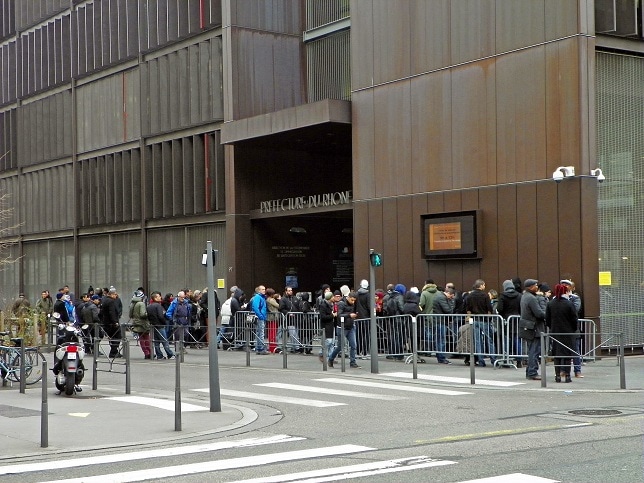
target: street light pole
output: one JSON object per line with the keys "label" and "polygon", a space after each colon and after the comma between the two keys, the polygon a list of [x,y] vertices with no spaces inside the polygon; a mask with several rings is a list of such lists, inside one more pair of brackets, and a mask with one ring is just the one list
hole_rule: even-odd
{"label": "street light pole", "polygon": [[219,378],[217,344],[217,338],[215,294],[213,249],[211,241],[207,241],[207,255],[206,259],[207,271],[208,299],[208,331],[209,335],[208,339],[209,343],[209,383],[210,405],[210,412],[221,412],[221,402]]}

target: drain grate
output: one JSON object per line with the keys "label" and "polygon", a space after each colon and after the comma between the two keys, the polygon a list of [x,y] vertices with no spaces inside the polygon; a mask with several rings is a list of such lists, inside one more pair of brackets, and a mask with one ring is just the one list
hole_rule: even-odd
{"label": "drain grate", "polygon": [[598,409],[586,409],[582,410],[572,410],[567,412],[574,415],[593,416],[610,416],[622,414],[622,412],[618,410]]}

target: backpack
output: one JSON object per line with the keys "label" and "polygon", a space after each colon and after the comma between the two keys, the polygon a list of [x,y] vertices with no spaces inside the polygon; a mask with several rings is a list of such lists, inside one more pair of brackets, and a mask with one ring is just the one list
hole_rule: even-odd
{"label": "backpack", "polygon": [[397,301],[397,296],[392,293],[386,296],[383,301],[383,308],[384,314],[388,316],[392,316],[399,315],[399,307]]}

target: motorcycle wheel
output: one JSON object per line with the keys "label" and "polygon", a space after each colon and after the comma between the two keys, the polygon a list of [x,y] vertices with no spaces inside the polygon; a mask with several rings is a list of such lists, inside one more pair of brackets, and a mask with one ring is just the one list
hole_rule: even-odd
{"label": "motorcycle wheel", "polygon": [[65,379],[65,395],[70,396],[74,394],[75,382],[75,378],[68,375]]}

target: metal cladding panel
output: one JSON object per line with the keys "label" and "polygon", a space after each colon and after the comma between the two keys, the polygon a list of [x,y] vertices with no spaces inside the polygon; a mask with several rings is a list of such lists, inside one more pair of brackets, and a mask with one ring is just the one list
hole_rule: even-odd
{"label": "metal cladding panel", "polygon": [[418,74],[441,68],[450,65],[450,32],[445,26],[450,25],[450,0],[435,0],[430,2],[426,1],[420,1],[408,2],[410,14],[410,35],[411,75]]}
{"label": "metal cladding panel", "polygon": [[411,40],[409,33],[410,12],[409,7],[410,3],[406,0],[374,0],[373,19],[373,39],[374,49],[377,54],[374,59],[373,82],[377,84],[409,76],[411,72],[411,60],[410,56]]}
{"label": "metal cladding panel", "polygon": [[[515,277],[519,274],[518,256],[519,252],[524,252],[526,247],[519,247],[516,234],[518,229],[518,224],[517,217],[524,216],[523,211],[518,209],[517,204],[517,185],[504,185],[498,187],[497,216],[494,221],[498,232],[497,239],[497,243],[499,267],[499,280],[501,281]],[[486,251],[486,256],[493,256],[495,252],[490,252],[489,247]]]}
{"label": "metal cladding panel", "polygon": [[398,278],[406,280],[414,280],[414,265],[418,259],[414,249],[413,230],[412,226],[414,221],[411,197],[400,197],[396,199],[396,222],[395,231],[398,239],[397,248],[398,270]]}
{"label": "metal cladding panel", "polygon": [[376,174],[375,193],[377,197],[398,194],[410,193],[412,184],[411,155],[411,118],[409,114],[411,101],[410,92],[410,82],[402,82],[378,87],[374,91],[374,130],[375,142],[374,146]]}
{"label": "metal cladding panel", "polygon": [[[559,191],[557,182],[538,183],[536,194],[537,216],[536,224],[537,230],[537,237],[534,241],[532,249],[536,254],[538,262],[537,269],[541,281],[547,282],[554,290],[554,284],[560,280],[562,274],[558,271],[560,254],[568,254],[572,250],[578,251],[576,246],[568,245],[567,239],[560,239],[559,211],[567,209],[561,207],[562,204],[559,199]],[[567,198],[564,194],[564,203]]]}
{"label": "metal cladding panel", "polygon": [[538,47],[517,52],[500,57],[496,64],[497,113],[496,118],[496,138],[497,146],[496,181],[502,183],[526,179],[541,179],[549,175],[543,161],[546,155],[546,109],[544,101],[546,96],[545,47]]}
{"label": "metal cladding panel", "polygon": [[373,40],[373,33],[374,25],[372,19],[374,6],[373,2],[367,2],[356,0],[351,0],[351,38],[350,42],[351,46],[351,80],[353,92],[352,99],[356,91],[374,85],[373,73],[374,69],[374,58],[375,48]]}
{"label": "metal cladding panel", "polygon": [[578,0],[545,0],[545,40],[548,41],[577,34],[581,23],[579,18],[582,14]]}
{"label": "metal cladding panel", "polygon": [[68,115],[71,108],[71,91],[64,91],[28,104],[24,104],[17,109],[19,125],[18,129],[17,148],[21,154],[20,159],[21,166],[29,166],[53,159],[71,155],[71,123]]}
{"label": "metal cladding panel", "polygon": [[247,0],[241,1],[229,0],[231,24],[244,28],[284,33],[299,36],[303,30],[305,11],[304,0]]}
{"label": "metal cladding panel", "polygon": [[496,4],[495,35],[495,48],[497,53],[505,52],[542,43],[545,39],[545,19],[544,0],[514,0],[510,2],[502,0],[497,0]]}
{"label": "metal cladding panel", "polygon": [[451,65],[454,65],[495,55],[495,22],[496,0],[482,0],[475,2],[452,0],[451,6],[450,24],[443,27],[450,30]]}
{"label": "metal cladding panel", "polygon": [[[499,246],[499,234],[497,225],[494,221],[498,219],[498,214],[499,206],[498,202],[499,194],[498,189],[492,188],[484,188],[478,191],[479,201],[478,199],[477,208],[481,207],[481,215],[479,220],[482,226],[480,227],[481,239],[478,247],[479,257],[481,255],[480,272],[483,277],[492,280],[500,280],[501,275],[499,273],[502,268],[499,258],[502,256],[500,250],[494,249]],[[500,293],[502,290],[501,283],[487,286],[488,290],[494,288]]]}
{"label": "metal cladding panel", "polygon": [[[302,54],[303,45],[299,37],[256,31],[233,28],[231,34],[232,54],[231,58],[232,80],[232,95],[233,99],[232,112],[233,120],[267,113],[275,110],[302,104],[306,95],[305,87],[304,62]],[[278,65],[281,73],[276,74]]]}
{"label": "metal cladding panel", "polygon": [[451,99],[452,95],[451,74],[447,69],[430,75],[415,77],[411,82],[411,158],[415,160],[411,167],[412,189],[414,193],[446,189],[452,185],[452,103]]}
{"label": "metal cladding panel", "polygon": [[[529,277],[538,279],[538,263],[536,245],[540,240],[544,243],[551,243],[551,240],[540,237],[538,232],[536,223],[538,211],[537,189],[535,184],[519,184],[517,188],[517,222],[516,233],[518,252],[517,262],[518,274],[524,279]],[[548,212],[552,213],[555,211],[551,206]]]}
{"label": "metal cladding panel", "polygon": [[546,82],[546,94],[545,101],[547,122],[546,126],[547,148],[547,174],[551,174],[557,166],[566,165],[579,165],[581,154],[581,143],[580,132],[582,128],[581,124],[580,101],[580,76],[579,39],[572,38],[546,45],[546,62],[545,66]]}
{"label": "metal cladding panel", "polygon": [[375,197],[375,180],[378,175],[375,164],[375,143],[376,135],[373,128],[374,94],[372,90],[355,92],[352,97],[352,129],[353,133],[352,152],[353,165],[357,168],[353,169],[353,193],[354,199],[370,199]]}
{"label": "metal cladding panel", "polygon": [[137,139],[140,135],[140,128],[139,117],[140,104],[139,81],[140,73],[138,69],[116,74],[82,86],[77,89],[78,108],[78,148],[79,152],[87,151]]}
{"label": "metal cladding panel", "polygon": [[494,61],[490,59],[452,69],[452,170],[453,188],[487,185],[493,183],[496,170],[496,73]]}

